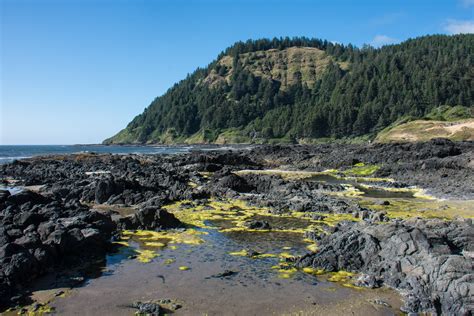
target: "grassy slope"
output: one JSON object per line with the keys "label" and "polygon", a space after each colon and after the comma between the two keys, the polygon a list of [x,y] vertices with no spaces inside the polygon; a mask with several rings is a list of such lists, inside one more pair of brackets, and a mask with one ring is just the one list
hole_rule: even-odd
{"label": "grassy slope", "polygon": [[403,142],[426,141],[433,138],[442,137],[457,141],[468,140],[474,140],[474,127],[473,108],[469,108],[460,106],[452,107],[442,106],[435,109],[420,120],[409,121],[409,119],[398,122],[380,132],[375,139],[376,142]]}
{"label": "grassy slope", "polygon": [[[322,50],[316,48],[304,47],[292,47],[287,49],[281,50],[272,49],[265,51],[259,51],[241,54],[239,59],[243,66],[243,68],[247,70],[257,77],[260,77],[279,81],[283,90],[296,82],[297,73],[301,74],[301,81],[311,87],[313,86],[317,79],[321,78],[330,62],[336,62],[334,58],[327,54]],[[230,82],[232,72],[233,58],[230,56],[224,56],[217,62],[230,70],[226,76],[220,76],[213,70],[203,81],[212,86],[224,81]],[[348,63],[338,63],[341,68],[348,69]]]}
{"label": "grassy slope", "polygon": [[[336,62],[343,69],[348,69],[349,65],[348,63],[337,62],[335,59],[322,50],[316,48],[306,47],[292,47],[282,50],[272,49],[265,51],[259,51],[241,54],[239,59],[243,67],[257,77],[279,81],[281,85],[280,89],[285,90],[290,85],[294,84],[297,73],[301,74],[301,82],[311,87],[324,73],[331,62]],[[287,138],[264,139],[260,138],[253,139],[249,137],[243,128],[231,128],[218,131],[214,131],[212,137],[203,137],[203,130],[185,139],[184,142],[189,144],[204,143],[227,144],[246,144],[255,143],[259,144],[268,143],[288,143],[297,142],[302,143],[326,141],[304,139],[300,140],[291,140]],[[226,76],[219,76],[213,69],[210,73],[203,81],[206,84],[213,86],[225,81],[230,83],[232,74],[233,57],[229,56],[224,56],[218,62],[229,70]]]}
{"label": "grassy slope", "polygon": [[442,137],[457,141],[466,140],[474,140],[474,119],[468,119],[453,122],[422,120],[418,120],[402,124],[394,127],[388,130],[385,130],[378,135],[375,140],[377,142],[403,142],[426,141],[433,138]]}

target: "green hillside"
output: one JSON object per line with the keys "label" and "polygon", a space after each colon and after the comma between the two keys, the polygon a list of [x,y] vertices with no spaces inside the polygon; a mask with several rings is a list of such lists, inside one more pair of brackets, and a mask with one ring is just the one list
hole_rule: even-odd
{"label": "green hillside", "polygon": [[307,142],[322,138],[359,138],[364,135],[373,135],[404,117],[421,118],[440,106],[472,106],[474,97],[474,34],[449,36],[441,35],[427,36],[380,48],[347,46],[316,39],[294,38],[267,39],[237,43],[225,50],[206,68],[197,70],[156,99],[124,129],[103,143],[192,143]]}

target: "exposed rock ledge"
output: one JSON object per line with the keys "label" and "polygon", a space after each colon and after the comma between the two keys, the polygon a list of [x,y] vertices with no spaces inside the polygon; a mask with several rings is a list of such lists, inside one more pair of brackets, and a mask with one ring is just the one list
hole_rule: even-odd
{"label": "exposed rock ledge", "polygon": [[418,312],[422,311],[450,315],[470,315],[474,309],[474,270],[472,253],[474,249],[474,228],[471,220],[452,221],[411,219],[413,220],[395,221],[386,224],[372,225],[365,222],[353,223],[340,223],[333,234],[322,237],[319,241],[320,249],[317,254],[309,254],[298,259],[297,264],[302,267],[311,266],[331,271],[346,270],[368,274],[364,279],[373,281],[361,282],[373,287],[383,284],[399,289],[405,297],[404,312]]}

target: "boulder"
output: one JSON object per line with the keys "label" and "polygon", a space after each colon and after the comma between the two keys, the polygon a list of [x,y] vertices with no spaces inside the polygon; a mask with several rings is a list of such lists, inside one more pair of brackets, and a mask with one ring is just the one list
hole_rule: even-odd
{"label": "boulder", "polygon": [[136,314],[141,315],[160,316],[164,314],[164,311],[159,304],[152,302],[134,302],[132,305],[133,308],[137,309],[137,310]]}
{"label": "boulder", "polygon": [[15,205],[21,205],[25,203],[30,202],[34,204],[43,204],[49,202],[50,200],[42,195],[32,191],[26,190],[25,190],[16,194],[8,196],[7,201],[9,203]]}
{"label": "boulder", "polygon": [[239,176],[232,173],[229,174],[224,176],[218,181],[217,185],[220,187],[224,188],[228,188],[237,192],[246,193],[251,191],[255,188],[253,186],[249,185],[245,179]]}
{"label": "boulder", "polygon": [[134,229],[149,230],[157,230],[175,228],[183,227],[184,225],[172,214],[163,209],[155,207],[145,207],[136,213],[127,217],[118,219],[117,226],[122,229],[129,229],[136,230]]}
{"label": "boulder", "polygon": [[0,190],[0,203],[2,203],[6,201],[11,194],[10,191],[6,190]]}
{"label": "boulder", "polygon": [[262,221],[255,220],[251,220],[243,223],[244,226],[250,229],[267,230],[271,229],[271,228],[270,224],[266,221],[262,220]]}
{"label": "boulder", "polygon": [[30,191],[25,191],[9,196],[4,204],[0,204],[0,309],[17,303],[22,294],[18,291],[34,279],[54,268],[75,266],[83,263],[88,263],[92,256],[96,259],[104,257],[113,231],[115,227],[109,215],[93,212],[76,200],[64,201],[60,198],[55,200]]}
{"label": "boulder", "polygon": [[95,191],[95,202],[99,204],[106,202],[116,191],[116,187],[115,182],[113,179],[109,178],[110,179],[106,179],[98,181]]}

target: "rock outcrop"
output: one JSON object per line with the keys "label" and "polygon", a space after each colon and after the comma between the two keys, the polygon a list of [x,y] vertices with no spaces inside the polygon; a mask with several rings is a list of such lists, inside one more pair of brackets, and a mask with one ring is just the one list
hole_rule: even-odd
{"label": "rock outcrop", "polygon": [[471,220],[447,222],[440,220],[418,220],[394,221],[384,225],[370,225],[365,222],[354,224],[345,223],[338,225],[333,233],[319,239],[320,248],[317,254],[309,254],[300,258],[297,263],[301,267],[311,266],[329,271],[346,270],[367,273],[370,286],[381,283],[398,289],[405,293],[405,302],[404,311],[408,313],[426,311],[434,313],[450,315],[470,315],[474,306],[474,267],[473,263],[474,245],[474,228]]}
{"label": "rock outcrop", "polygon": [[32,280],[59,266],[76,265],[81,262],[87,262],[91,257],[98,258],[103,258],[108,248],[110,238],[115,228],[110,216],[93,211],[76,200],[63,201],[51,198],[29,191],[25,191],[12,195],[1,190],[0,209],[0,306],[9,305],[11,296],[15,300],[20,298],[22,286],[27,284]]}
{"label": "rock outcrop", "polygon": [[136,213],[127,217],[123,217],[118,220],[118,226],[120,229],[135,230],[158,230],[174,228],[181,228],[185,226],[172,214],[163,209],[158,208],[154,207],[147,207],[140,210]]}

